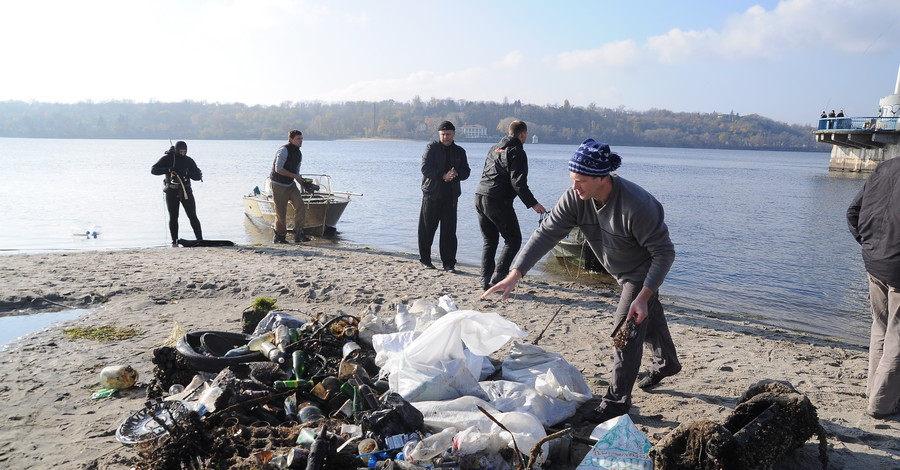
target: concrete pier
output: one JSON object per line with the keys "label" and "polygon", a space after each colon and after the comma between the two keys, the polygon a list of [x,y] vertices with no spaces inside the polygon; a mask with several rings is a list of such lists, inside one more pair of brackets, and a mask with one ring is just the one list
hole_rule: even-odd
{"label": "concrete pier", "polygon": [[869,117],[845,117],[841,114],[820,119],[818,127],[814,134],[817,142],[832,144],[832,148],[829,171],[871,172],[880,163],[888,159],[900,156],[900,92],[900,69],[898,75],[894,93],[880,99],[878,115]]}

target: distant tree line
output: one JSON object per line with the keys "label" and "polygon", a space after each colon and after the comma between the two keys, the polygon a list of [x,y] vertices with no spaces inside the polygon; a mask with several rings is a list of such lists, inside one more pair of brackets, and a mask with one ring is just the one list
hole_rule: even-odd
{"label": "distant tree line", "polygon": [[0,102],[0,137],[69,138],[269,140],[286,138],[287,130],[301,129],[307,139],[324,140],[355,138],[377,138],[434,140],[439,122],[449,119],[457,126],[457,141],[467,140],[460,130],[463,126],[484,126],[488,135],[476,140],[495,141],[506,134],[506,125],[515,118],[528,122],[530,136],[537,135],[541,143],[577,144],[589,136],[615,145],[767,150],[828,151],[829,146],[815,143],[810,126],[788,125],[755,114],[742,116],[735,113],[687,113],[658,109],[636,112],[618,108],[603,108],[592,103],[585,107],[571,106],[567,99],[563,105],[540,106],[506,101],[502,103],[431,98],[427,102],[417,97],[409,102],[385,101],[353,101],[337,103],[309,102],[289,102],[267,106],[236,103],[223,104],[192,101],[139,103],[131,101],[85,102],[70,104],[12,101]]}

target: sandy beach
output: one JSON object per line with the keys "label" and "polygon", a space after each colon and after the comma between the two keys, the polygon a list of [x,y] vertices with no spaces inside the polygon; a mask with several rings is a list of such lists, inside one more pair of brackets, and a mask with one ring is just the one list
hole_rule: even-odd
{"label": "sandy beach", "polygon": [[[582,371],[595,396],[579,413],[594,407],[606,388],[610,350],[611,315],[619,296],[612,289],[526,277],[510,300],[479,300],[477,267],[462,265],[458,274],[421,269],[416,257],[408,254],[379,252],[318,241],[306,245],[250,246],[222,248],[161,248],[113,251],[3,256],[0,265],[0,312],[58,310],[65,307],[94,309],[91,313],[57,327],[26,336],[0,353],[0,467],[13,468],[127,469],[138,454],[115,440],[116,427],[146,402],[145,384],[152,378],[152,351],[166,342],[173,329],[240,331],[240,314],[258,296],[276,297],[279,307],[309,314],[362,314],[368,311],[391,317],[398,302],[451,296],[460,308],[501,314],[528,332],[531,342],[561,305],[561,312],[541,338],[540,346],[562,354]],[[829,469],[900,469],[900,422],[895,418],[879,421],[865,415],[866,348],[764,326],[753,321],[680,307],[662,299],[684,369],[649,392],[635,389],[631,418],[654,444],[679,424],[703,420],[723,421],[747,387],[762,379],[787,380],[811,400],[828,435]],[[129,364],[140,373],[139,386],[121,391],[111,399],[92,400],[100,368],[116,364]],[[102,343],[65,337],[63,328],[106,325],[141,330],[134,339]],[[804,447],[778,461],[777,469],[819,469],[817,441],[811,439]],[[582,444],[574,447],[573,464],[553,468],[574,468],[589,448]],[[593,425],[575,422],[579,434],[588,436]]]}

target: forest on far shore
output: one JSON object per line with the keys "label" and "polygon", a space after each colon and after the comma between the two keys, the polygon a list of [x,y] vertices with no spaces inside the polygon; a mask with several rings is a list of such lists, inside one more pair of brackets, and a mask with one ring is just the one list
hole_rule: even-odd
{"label": "forest on far shore", "polygon": [[72,104],[12,101],[0,102],[0,137],[47,138],[269,140],[285,139],[289,129],[301,129],[308,140],[326,140],[365,138],[435,140],[438,123],[449,119],[457,128],[456,141],[496,141],[504,135],[509,122],[518,118],[528,124],[530,136],[538,136],[540,143],[577,144],[589,137],[614,145],[697,148],[806,151],[829,151],[831,146],[815,143],[812,126],[789,125],[756,114],[675,112],[663,109],[640,111],[602,107],[592,104],[585,107],[571,106],[567,100],[561,105],[536,105],[505,101],[501,103],[433,98],[425,102],[417,97],[411,101],[295,102],[264,106],[235,103],[222,104],[193,101],[140,103],[131,101],[81,102]]}

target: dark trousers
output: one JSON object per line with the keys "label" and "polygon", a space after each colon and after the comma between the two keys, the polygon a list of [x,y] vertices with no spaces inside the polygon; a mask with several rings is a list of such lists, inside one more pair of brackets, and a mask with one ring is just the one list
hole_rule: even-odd
{"label": "dark trousers", "polygon": [[[681,370],[676,351],[658,295],[654,294],[648,302],[648,317],[637,328],[637,336],[629,341],[623,349],[614,348],[614,359],[607,392],[602,399],[601,408],[610,408],[626,413],[631,405],[631,393],[641,367],[643,347],[646,344],[651,354],[651,363],[649,370],[651,374],[673,375]],[[622,291],[613,324],[617,325],[627,314],[631,304],[643,287],[643,283],[625,282]],[[608,337],[605,341],[612,341]]]}
{"label": "dark trousers", "polygon": [[457,198],[453,197],[434,199],[423,197],[420,213],[418,229],[418,242],[421,262],[431,264],[431,248],[436,231],[440,225],[439,254],[444,267],[453,268],[456,264],[456,256],[458,243],[456,234],[457,226]]}
{"label": "dark trousers", "polygon": [[[484,281],[494,283],[502,279],[509,273],[510,267],[522,243],[522,236],[517,216],[513,207],[513,199],[505,200],[476,194],[475,203],[479,224],[483,238],[483,247],[481,265],[481,276]],[[494,263],[500,236],[504,239],[504,246],[499,258],[499,262]]]}
{"label": "dark trousers", "polygon": [[174,192],[165,192],[166,204],[169,216],[169,228],[171,237],[173,243],[177,241],[179,228],[178,220],[179,216],[179,205],[183,206],[197,240],[203,240],[201,225],[196,213],[196,206],[192,191],[187,191],[188,198],[183,200],[179,198],[179,194]]}

